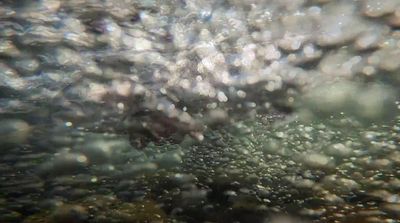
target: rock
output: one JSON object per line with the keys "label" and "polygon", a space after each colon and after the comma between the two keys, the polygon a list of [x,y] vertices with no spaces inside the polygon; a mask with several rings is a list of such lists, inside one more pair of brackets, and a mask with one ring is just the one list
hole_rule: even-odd
{"label": "rock", "polygon": [[347,114],[367,124],[372,121],[379,122],[385,122],[393,120],[398,111],[396,111],[394,93],[392,88],[381,85],[370,85],[356,87],[349,83],[343,82],[324,87],[318,87],[310,91],[304,96],[305,109],[304,114],[306,119],[308,112],[309,112],[322,118],[331,117],[337,117],[341,114]]}
{"label": "rock", "polygon": [[352,149],[345,145],[341,143],[331,145],[327,150],[327,153],[330,155],[337,157],[344,157],[342,158],[350,157],[353,153]]}
{"label": "rock", "polygon": [[66,174],[72,174],[83,170],[88,164],[88,159],[84,154],[78,153],[62,152],[60,153],[55,155],[53,159],[41,165],[38,170],[38,173],[43,176],[54,176]]}
{"label": "rock", "polygon": [[333,160],[332,160],[328,157],[322,154],[313,153],[315,154],[311,154],[303,155],[302,162],[303,160],[304,164],[312,168],[323,169],[328,169],[333,167]]}
{"label": "rock", "polygon": [[4,120],[0,120],[0,144],[22,144],[27,141],[31,133],[32,129],[32,127],[26,122],[22,120],[14,119],[8,119]]}
{"label": "rock", "polygon": [[182,152],[178,151],[172,151],[174,152],[170,152],[163,154],[159,157],[158,157],[156,162],[158,163],[159,167],[164,168],[171,168],[179,166],[182,162]]}
{"label": "rock", "polygon": [[15,91],[12,93],[18,93],[25,89],[27,85],[27,82],[21,78],[20,77],[18,73],[13,69],[7,65],[0,62],[0,75],[1,73],[0,80],[0,87],[4,88],[8,88],[13,91]]}
{"label": "rock", "polygon": [[359,50],[364,50],[373,49],[379,47],[379,43],[383,40],[385,35],[386,35],[390,32],[389,31],[388,27],[373,27],[367,30],[366,30],[356,39],[354,44],[356,49]]}
{"label": "rock", "polygon": [[329,176],[325,176],[322,181],[323,187],[327,188],[334,191],[339,191],[343,193],[347,193],[358,189],[360,188],[360,184],[351,179],[341,178],[336,175],[327,175]]}
{"label": "rock", "polygon": [[395,1],[379,0],[376,1],[372,0],[367,0],[363,1],[363,12],[366,16],[373,17],[378,17],[393,13],[396,8],[400,7],[399,3]]}
{"label": "rock", "polygon": [[393,26],[394,27],[400,27],[400,10],[398,7],[394,13],[394,14],[389,17],[389,25]]}
{"label": "rock", "polygon": [[40,65],[39,63],[36,59],[30,58],[25,58],[23,59],[14,61],[14,65],[15,69],[17,69],[22,76],[30,76],[35,75],[35,70],[36,72]]}
{"label": "rock", "polygon": [[81,223],[86,222],[88,217],[89,217],[88,214],[87,210],[83,207],[78,205],[63,205],[61,206],[56,208],[51,214],[50,221],[48,222],[53,223],[54,222],[65,223]]}
{"label": "rock", "polygon": [[354,16],[355,9],[355,5],[346,3],[342,3],[336,4],[331,3],[326,5],[322,8],[321,17],[319,20],[321,30],[317,40],[319,45],[324,46],[329,46],[341,44],[352,41],[365,29],[366,25],[364,21],[361,18]]}
{"label": "rock", "polygon": [[88,162],[90,163],[97,164],[103,164],[109,161],[110,158],[113,153],[113,142],[110,142],[110,140],[88,140],[90,141],[80,146],[76,149],[83,154],[88,158]]}
{"label": "rock", "polygon": [[2,41],[0,44],[0,55],[15,57],[19,56],[21,53],[15,46],[12,41]]}
{"label": "rock", "polygon": [[148,162],[144,163],[131,165],[128,165],[126,169],[120,174],[120,177],[133,176],[137,176],[145,174],[151,174],[149,175],[156,173],[156,172],[158,169],[158,165],[154,163],[150,162]]}
{"label": "rock", "polygon": [[400,215],[400,204],[398,203],[385,203],[383,204],[382,205],[382,209],[387,213],[390,215],[398,218]]}

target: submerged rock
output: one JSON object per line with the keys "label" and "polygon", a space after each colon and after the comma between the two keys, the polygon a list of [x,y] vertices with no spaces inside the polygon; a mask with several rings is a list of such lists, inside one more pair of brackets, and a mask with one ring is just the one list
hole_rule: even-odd
{"label": "submerged rock", "polygon": [[0,120],[0,144],[16,144],[16,145],[25,143],[29,137],[32,131],[32,127],[26,122],[22,120],[14,119],[10,119],[6,120]]}

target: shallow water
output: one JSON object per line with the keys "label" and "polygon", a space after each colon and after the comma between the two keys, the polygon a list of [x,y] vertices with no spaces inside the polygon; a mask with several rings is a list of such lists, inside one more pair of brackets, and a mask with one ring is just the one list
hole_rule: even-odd
{"label": "shallow water", "polygon": [[400,116],[399,112],[400,32],[400,2],[393,0],[331,1],[327,0],[263,1],[220,0],[216,1],[172,0],[70,0],[12,1],[0,1],[0,222],[50,223],[113,222],[256,222],[270,223],[319,222],[398,222],[400,218]]}

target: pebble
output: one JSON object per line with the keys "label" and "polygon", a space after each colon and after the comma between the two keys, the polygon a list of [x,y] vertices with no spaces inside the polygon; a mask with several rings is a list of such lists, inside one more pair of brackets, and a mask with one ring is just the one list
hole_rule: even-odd
{"label": "pebble", "polygon": [[311,167],[312,168],[328,168],[332,167],[333,163],[333,161],[328,157],[322,154],[321,154],[313,153],[315,154],[311,154],[303,155],[303,161],[306,165]]}
{"label": "pebble", "polygon": [[76,205],[70,205],[66,204],[58,207],[51,213],[50,221],[51,223],[55,222],[64,223],[81,223],[86,222],[88,217],[89,217],[87,211],[84,206]]}
{"label": "pebble", "polygon": [[32,127],[26,122],[22,120],[14,119],[8,119],[4,120],[0,120],[0,143],[5,144],[11,143],[12,144],[21,144],[27,141],[28,137],[29,137],[32,130]]}
{"label": "pebble", "polygon": [[20,56],[21,53],[17,47],[16,48],[12,41],[2,41],[0,44],[0,55],[2,55],[12,57],[16,57]]}
{"label": "pebble", "polygon": [[88,160],[89,163],[96,164],[103,164],[109,161],[113,153],[113,142],[109,140],[90,140],[90,141],[82,145],[77,147],[76,150],[80,152],[86,156]]}
{"label": "pebble", "polygon": [[361,18],[354,16],[355,6],[352,4],[346,3],[342,3],[334,4],[333,3],[325,5],[322,9],[321,16],[323,17],[319,20],[320,24],[321,30],[317,40],[319,45],[324,46],[332,46],[352,41],[366,28],[365,22]]}
{"label": "pebble", "polygon": [[147,163],[130,165],[121,173],[121,177],[128,176],[136,176],[144,174],[149,174],[154,173],[158,170],[158,166],[154,163],[150,162]]}
{"label": "pebble", "polygon": [[164,154],[160,157],[158,158],[156,162],[158,163],[159,167],[164,168],[170,168],[175,167],[182,163],[182,160],[181,153],[177,152],[170,152]]}
{"label": "pebble", "polygon": [[366,16],[371,17],[378,17],[393,13],[396,8],[400,7],[400,3],[399,3],[395,1],[379,0],[373,1],[375,0],[366,0],[364,1],[363,2],[363,12]]}
{"label": "pebble", "polygon": [[22,76],[30,76],[35,75],[35,71],[39,68],[40,65],[38,61],[34,59],[28,58],[24,58],[26,59],[18,60],[14,61],[14,66],[19,72]]}
{"label": "pebble", "polygon": [[15,91],[15,93],[19,93],[23,90],[25,90],[28,85],[26,81],[22,79],[16,71],[7,65],[0,62],[0,73],[2,74],[0,77],[0,86],[4,88],[7,88],[13,91]]}
{"label": "pebble", "polygon": [[389,28],[385,26],[383,27],[378,26],[374,26],[369,29],[365,31],[356,39],[354,44],[356,49],[359,50],[366,50],[373,49],[379,47],[380,42],[385,38],[383,37],[389,33]]}
{"label": "pebble", "polygon": [[41,175],[49,175],[55,176],[65,174],[69,174],[81,171],[88,165],[88,159],[84,154],[78,153],[62,152],[60,153],[55,155],[53,159],[43,164],[39,167],[38,172]]}
{"label": "pebble", "polygon": [[400,204],[396,203],[384,203],[382,206],[383,210],[390,215],[393,215],[395,217],[399,217],[400,215]]}
{"label": "pebble", "polygon": [[388,21],[389,25],[393,26],[394,27],[400,27],[400,9],[398,8],[397,8],[393,15],[390,16]]}
{"label": "pebble", "polygon": [[342,178],[337,176],[338,175],[327,175],[329,176],[325,176],[322,181],[323,186],[331,190],[338,191],[342,191],[340,192],[347,193],[356,190],[360,188],[360,184],[355,181],[351,179]]}
{"label": "pebble", "polygon": [[329,155],[341,157],[349,157],[353,153],[352,149],[345,145],[341,143],[337,143],[330,146],[327,150],[327,152]]}

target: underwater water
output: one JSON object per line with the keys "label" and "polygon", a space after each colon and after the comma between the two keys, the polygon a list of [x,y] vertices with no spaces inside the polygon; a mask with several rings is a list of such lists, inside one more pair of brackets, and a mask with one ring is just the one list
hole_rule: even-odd
{"label": "underwater water", "polygon": [[264,223],[394,223],[400,220],[400,0],[73,0],[1,0],[0,5],[0,222],[47,223],[223,222]]}

